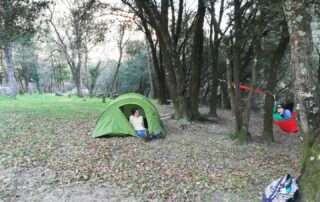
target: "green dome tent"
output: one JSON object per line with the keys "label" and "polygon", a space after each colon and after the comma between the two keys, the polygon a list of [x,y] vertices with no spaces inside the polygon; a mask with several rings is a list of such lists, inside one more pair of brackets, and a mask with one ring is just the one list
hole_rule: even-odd
{"label": "green dome tent", "polygon": [[160,131],[164,136],[164,132],[161,120],[158,112],[156,108],[149,99],[142,95],[135,93],[128,93],[119,96],[108,104],[105,110],[97,121],[97,123],[92,135],[92,137],[111,136],[125,136],[130,135],[138,137],[129,122],[129,118],[131,114],[131,108],[138,108],[141,114],[144,118],[146,128],[147,128],[150,134],[156,131]]}

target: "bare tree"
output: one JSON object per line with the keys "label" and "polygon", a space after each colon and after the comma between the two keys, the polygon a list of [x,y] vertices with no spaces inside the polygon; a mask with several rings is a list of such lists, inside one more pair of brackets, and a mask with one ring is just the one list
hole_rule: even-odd
{"label": "bare tree", "polygon": [[114,73],[111,85],[111,92],[115,94],[117,91],[117,82],[118,74],[122,59],[123,55],[123,52],[125,47],[129,40],[129,38],[124,39],[125,35],[125,32],[128,28],[128,24],[120,24],[118,28],[118,33],[117,46],[119,53],[119,57],[118,59],[115,73]]}
{"label": "bare tree", "polygon": [[51,18],[49,20],[54,32],[56,35],[56,39],[53,39],[58,48],[64,55],[68,65],[71,71],[74,82],[77,90],[77,94],[79,97],[83,97],[82,88],[82,76],[83,66],[86,67],[88,58],[88,50],[89,52],[88,43],[89,41],[93,41],[92,44],[96,44],[97,42],[101,41],[101,37],[106,29],[106,24],[103,22],[97,22],[94,15],[99,9],[99,3],[95,0],[88,0],[76,1],[72,2],[65,0],[64,2],[68,7],[68,15],[64,17],[64,21],[60,21],[60,23],[66,23],[59,26],[54,19],[52,10],[50,10],[51,14]]}

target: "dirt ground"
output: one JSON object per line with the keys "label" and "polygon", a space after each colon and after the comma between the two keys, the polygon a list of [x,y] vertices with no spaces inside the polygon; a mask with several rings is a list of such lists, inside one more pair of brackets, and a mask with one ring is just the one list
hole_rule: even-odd
{"label": "dirt ground", "polygon": [[[275,179],[287,173],[297,177],[299,173],[300,140],[298,135],[289,135],[282,132],[277,128],[274,129],[276,142],[269,145],[264,144],[260,140],[262,125],[262,114],[252,114],[250,131],[253,137],[253,142],[248,144],[240,144],[230,139],[228,135],[232,129],[233,118],[228,110],[218,110],[219,117],[216,123],[202,122],[188,122],[178,121],[168,118],[173,111],[172,106],[157,106],[162,117],[167,135],[165,139],[160,139],[149,142],[144,142],[135,137],[91,138],[91,132],[95,125],[95,118],[84,120],[47,119],[45,127],[50,128],[50,132],[44,130],[41,137],[35,135],[42,131],[41,127],[36,128],[33,132],[22,134],[25,136],[14,137],[2,142],[0,157],[0,201],[170,201],[259,201],[266,186]],[[20,118],[15,114],[17,123],[29,120]],[[204,107],[199,110],[203,113],[207,113],[208,109]]]}

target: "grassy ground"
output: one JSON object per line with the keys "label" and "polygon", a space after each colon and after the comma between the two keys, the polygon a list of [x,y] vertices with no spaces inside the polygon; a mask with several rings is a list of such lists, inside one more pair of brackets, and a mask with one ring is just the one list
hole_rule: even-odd
{"label": "grassy ground", "polygon": [[[91,135],[95,122],[106,105],[98,99],[81,99],[74,97],[58,97],[47,95],[39,96],[19,96],[15,101],[0,96],[0,200],[11,201],[59,201],[63,200],[82,201],[103,201],[107,199],[111,201],[174,201],[258,201],[265,187],[274,179],[286,173],[290,173],[297,176],[299,169],[298,162],[300,150],[298,137],[285,135],[275,129],[277,142],[270,145],[265,145],[256,141],[248,145],[240,145],[229,139],[227,135],[232,127],[232,118],[229,111],[220,110],[218,123],[189,123],[168,119],[163,122],[167,133],[167,138],[146,143],[137,138],[132,137],[92,139]],[[255,140],[261,134],[261,116],[255,114],[251,130]],[[172,106],[157,106],[162,117],[168,117],[173,110]],[[207,109],[203,108],[201,112],[205,113]]]}
{"label": "grassy ground", "polygon": [[4,97],[0,97],[1,108],[1,112],[6,113],[14,113],[30,115],[35,116],[52,116],[56,118],[67,118],[71,117],[75,115],[79,118],[84,119],[89,118],[96,113],[101,111],[105,106],[101,101],[101,99],[94,98],[90,98],[80,99],[74,96],[72,97],[60,97],[48,95],[27,95],[23,96],[18,96],[17,99],[11,99]]}

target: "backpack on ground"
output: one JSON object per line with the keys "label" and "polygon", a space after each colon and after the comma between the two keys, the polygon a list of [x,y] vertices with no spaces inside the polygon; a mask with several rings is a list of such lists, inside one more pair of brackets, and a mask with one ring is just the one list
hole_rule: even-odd
{"label": "backpack on ground", "polygon": [[297,182],[291,175],[287,174],[284,176],[274,181],[266,187],[265,192],[262,198],[262,202],[294,202],[298,200],[299,196],[299,190]]}

